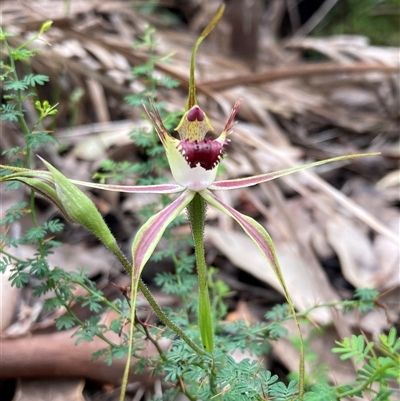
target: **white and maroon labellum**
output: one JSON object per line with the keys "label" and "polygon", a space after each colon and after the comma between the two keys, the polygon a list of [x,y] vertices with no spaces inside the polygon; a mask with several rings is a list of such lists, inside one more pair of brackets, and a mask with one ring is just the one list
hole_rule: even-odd
{"label": "white and maroon labellum", "polygon": [[194,142],[188,141],[190,140],[181,141],[178,148],[181,152],[190,167],[194,168],[199,165],[206,170],[211,170],[217,166],[220,161],[222,156],[225,152],[224,146],[229,142],[226,141],[222,143],[218,141],[208,138],[201,141],[195,140]]}

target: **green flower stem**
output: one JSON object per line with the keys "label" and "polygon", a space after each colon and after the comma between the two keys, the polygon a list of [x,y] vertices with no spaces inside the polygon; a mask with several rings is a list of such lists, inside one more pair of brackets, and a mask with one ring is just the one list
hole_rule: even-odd
{"label": "green flower stem", "polygon": [[216,13],[210,22],[202,32],[196,42],[192,51],[190,66],[189,91],[188,99],[185,111],[187,111],[193,106],[197,103],[196,91],[195,78],[195,61],[198,49],[203,40],[207,37],[217,24],[222,17],[225,9],[225,5],[221,5]]}
{"label": "green flower stem", "polygon": [[207,267],[205,259],[204,244],[204,227],[206,208],[206,204],[203,198],[197,193],[187,208],[193,236],[196,259],[198,275],[199,289],[199,297],[198,312],[200,332],[204,347],[208,352],[212,352],[214,347],[214,337],[211,307],[208,289],[208,282]]}
{"label": "green flower stem", "polygon": [[[185,333],[185,332],[172,322],[165,313],[159,305],[143,281],[140,279],[138,288],[149,303],[151,307],[160,320],[170,329],[182,339],[191,348],[200,356],[204,354],[204,350],[192,341]],[[119,248],[116,246],[109,250],[111,250],[117,258],[127,272],[130,274],[132,273],[132,269],[131,265]]]}
{"label": "green flower stem", "polygon": [[128,352],[126,364],[121,384],[121,388],[119,401],[124,401],[128,383],[129,378],[129,374],[131,362],[131,358],[133,351],[133,346],[134,324],[134,320],[136,308],[137,292],[137,286],[132,284],[131,286],[130,299],[131,308],[129,329]]}
{"label": "green flower stem", "polygon": [[204,354],[204,351],[187,336],[184,331],[180,329],[177,325],[171,321],[158,304],[144,282],[141,279],[139,282],[139,288],[142,293],[149,303],[153,310],[161,321],[176,334],[183,340],[200,356]]}
{"label": "green flower stem", "polygon": [[286,299],[289,306],[289,309],[293,317],[294,322],[299,336],[300,341],[299,346],[300,359],[299,364],[299,401],[303,401],[304,397],[305,375],[305,351],[304,342],[302,334],[300,325],[297,317],[294,305],[290,296],[290,294],[283,277],[280,267],[277,274],[279,281],[284,293]]}

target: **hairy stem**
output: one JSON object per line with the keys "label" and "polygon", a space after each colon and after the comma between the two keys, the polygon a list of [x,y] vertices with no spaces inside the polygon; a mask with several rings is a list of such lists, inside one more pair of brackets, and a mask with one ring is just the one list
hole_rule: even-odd
{"label": "hairy stem", "polygon": [[[165,313],[159,305],[143,281],[140,279],[138,287],[141,292],[146,299],[157,316],[163,323],[183,340],[191,348],[200,356],[204,354],[204,350],[202,349],[189,338],[185,333],[185,332],[172,322]],[[120,249],[116,246],[115,248],[111,249],[114,254],[127,272],[132,275],[132,268],[130,263]]]}
{"label": "hairy stem", "polygon": [[294,305],[282,273],[282,272],[275,255],[276,263],[275,273],[282,288],[285,297],[289,307],[290,313],[292,314],[293,318],[299,337],[300,341],[299,350],[300,354],[299,369],[299,401],[303,401],[304,397],[305,370],[305,351],[304,342],[302,334],[301,329],[297,316]]}
{"label": "hairy stem", "polygon": [[119,401],[124,401],[129,377],[130,368],[133,345],[134,319],[136,307],[137,291],[137,285],[131,285],[130,302],[131,310],[130,314],[129,335],[128,352],[127,359],[121,385],[121,388]]}
{"label": "hairy stem", "polygon": [[198,275],[199,296],[198,313],[200,331],[201,337],[204,347],[207,351],[212,352],[214,347],[214,337],[211,307],[208,289],[208,285],[207,268],[205,259],[204,244],[204,225],[206,209],[206,204],[203,198],[197,193],[187,208],[193,237]]}

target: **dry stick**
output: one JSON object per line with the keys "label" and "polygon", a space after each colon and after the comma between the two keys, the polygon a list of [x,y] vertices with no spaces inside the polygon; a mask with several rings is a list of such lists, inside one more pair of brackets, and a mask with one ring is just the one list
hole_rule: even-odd
{"label": "dry stick", "polygon": [[[76,345],[73,336],[76,332],[76,328],[71,330],[46,334],[37,334],[30,337],[10,338],[0,338],[0,348],[1,352],[0,365],[0,379],[20,377],[20,378],[65,377],[83,377],[100,382],[120,385],[125,365],[125,360],[114,359],[111,367],[104,362],[105,356],[95,361],[91,358],[94,353],[105,347],[104,341],[96,337],[90,342],[82,342]],[[131,381],[138,381],[151,385],[154,380],[147,370],[139,375],[133,372],[129,375]],[[115,340],[119,341],[118,335],[114,334]]]}
{"label": "dry stick", "polygon": [[221,79],[209,81],[203,81],[198,85],[198,89],[204,88],[210,90],[219,90],[230,89],[235,86],[269,82],[274,81],[288,79],[314,76],[319,75],[342,74],[348,74],[372,72],[399,73],[399,67],[389,66],[378,64],[373,65],[364,63],[356,63],[349,65],[339,65],[331,63],[318,63],[316,64],[308,64],[291,67],[286,67],[272,68],[263,72],[245,75],[241,75],[227,79]]}

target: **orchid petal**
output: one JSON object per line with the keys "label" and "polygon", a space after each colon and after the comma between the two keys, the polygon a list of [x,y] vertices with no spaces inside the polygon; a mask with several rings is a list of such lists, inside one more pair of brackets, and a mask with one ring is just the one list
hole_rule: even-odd
{"label": "orchid petal", "polygon": [[167,147],[167,142],[173,140],[178,141],[170,135],[168,131],[164,125],[162,119],[154,102],[150,98],[150,103],[151,109],[149,109],[143,102],[143,106],[146,113],[148,117],[151,121],[164,147]]}
{"label": "orchid petal", "polygon": [[379,151],[374,153],[356,154],[352,155],[342,156],[332,158],[303,165],[277,171],[249,177],[219,181],[214,182],[213,184],[209,186],[209,189],[214,190],[227,190],[244,188],[256,185],[265,182],[306,169],[317,166],[332,162],[356,158],[361,157],[379,155]]}
{"label": "orchid petal", "polygon": [[197,103],[196,91],[195,78],[195,61],[197,52],[199,47],[203,40],[207,37],[217,24],[222,17],[225,9],[225,5],[223,4],[218,7],[217,12],[206,27],[201,33],[199,37],[195,43],[192,53],[190,65],[189,91],[188,100],[186,106],[186,111],[188,110]]}
{"label": "orchid petal", "polygon": [[189,140],[185,140],[180,142],[179,149],[181,152],[190,168],[194,168],[198,165],[207,171],[212,170],[218,165],[222,157],[225,152],[225,146],[229,141],[214,140],[210,138],[208,138],[201,141],[197,141],[191,142]]}
{"label": "orchid petal", "polygon": [[217,139],[218,142],[224,143],[228,135],[232,134],[233,130],[233,126],[237,123],[234,120],[234,119],[239,110],[242,100],[240,97],[235,103],[232,109],[229,117],[227,122],[226,123],[223,131],[219,137]]}
{"label": "orchid petal", "polygon": [[233,218],[243,229],[250,238],[257,246],[268,261],[273,269],[279,280],[281,275],[279,266],[272,240],[266,230],[256,221],[250,217],[242,214],[233,208],[221,201],[218,197],[208,190],[200,191],[200,195],[209,203],[222,212]]}
{"label": "orchid petal", "polygon": [[176,184],[164,184],[141,186],[115,185],[111,184],[103,184],[86,182],[74,180],[69,180],[77,185],[85,186],[86,187],[104,190],[111,191],[129,193],[146,193],[165,194],[169,194],[183,192],[186,188]]}
{"label": "orchid petal", "polygon": [[140,275],[140,274],[162,236],[167,227],[182,211],[190,202],[194,198],[195,192],[187,190],[178,197],[178,198],[165,208],[151,218],[141,227],[136,236],[132,245],[132,259],[133,263],[132,276],[132,280],[136,286]]}
{"label": "orchid petal", "polygon": [[[180,142],[179,140],[170,135],[168,131],[164,125],[162,119],[156,106],[152,100],[150,100],[151,110],[144,104],[142,104],[148,117],[151,121],[160,139],[165,150],[172,173],[174,176],[174,169],[173,165],[178,163],[182,160],[186,162],[180,151],[178,149]],[[180,183],[179,181],[176,182]]]}
{"label": "orchid petal", "polygon": [[183,156],[182,159],[177,158],[175,163],[171,165],[171,169],[174,179],[182,186],[194,191],[199,191],[209,187],[214,181],[217,173],[217,166],[210,170],[206,170],[202,167],[198,165],[192,169],[187,163]]}
{"label": "orchid petal", "polygon": [[242,214],[230,206],[225,204],[216,196],[208,190],[200,191],[200,195],[209,203],[225,214],[233,218],[241,226],[244,231],[260,250],[262,254],[267,260],[272,268],[281,286],[284,295],[287,301],[299,334],[301,340],[300,347],[299,381],[300,394],[304,386],[303,380],[304,376],[304,349],[300,327],[296,316],[295,309],[285,282],[276,254],[272,239],[264,228],[256,221],[250,217]]}
{"label": "orchid petal", "polygon": [[180,143],[178,140],[178,146],[165,147],[166,152],[172,174],[175,180],[180,186],[194,191],[198,191],[206,188],[215,181],[215,179],[217,172],[217,166],[212,169],[208,170],[205,169],[199,165],[195,167],[190,167],[184,156],[178,148]]}
{"label": "orchid petal", "polygon": [[144,266],[150,257],[161,238],[166,228],[182,211],[193,199],[195,192],[187,190],[169,205],[151,218],[140,228],[135,237],[132,247],[132,255],[133,265],[131,279],[131,309],[129,335],[128,356],[121,387],[120,400],[124,400],[128,380],[133,344],[133,337],[136,301],[140,276]]}

